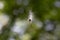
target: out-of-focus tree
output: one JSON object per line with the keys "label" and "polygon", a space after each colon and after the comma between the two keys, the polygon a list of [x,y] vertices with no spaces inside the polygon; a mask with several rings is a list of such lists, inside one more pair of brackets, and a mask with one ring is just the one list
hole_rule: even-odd
{"label": "out-of-focus tree", "polygon": [[[9,38],[11,35],[14,35],[12,37],[15,38],[15,40],[39,40],[39,38],[41,34],[46,33],[46,32],[51,35],[53,34],[54,35],[53,37],[54,37],[55,35],[57,36],[56,34],[54,33],[57,26],[56,25],[59,24],[60,21],[60,1],[59,0],[0,0],[0,13],[3,13],[9,16],[9,22],[7,23],[7,25],[4,25],[4,27],[2,28],[2,33],[0,34],[0,40],[9,40]],[[23,35],[22,36],[19,33],[12,32],[11,28],[13,28],[15,24],[15,22],[18,17],[19,19],[21,21],[21,20],[25,20],[26,22],[23,21],[23,23],[22,24],[20,24],[21,22],[16,23],[17,30],[20,27],[20,25],[22,25],[22,24],[27,24],[27,28],[24,27],[23,28],[21,28],[21,30],[24,29],[25,31],[24,33],[22,31]],[[32,19],[28,17],[34,17]],[[28,14],[31,13],[32,15]],[[58,39],[60,36],[58,36]],[[52,40],[55,40],[52,38]],[[19,27],[17,25],[19,25]],[[4,3],[2,4],[2,3]],[[16,30],[14,29],[14,30]],[[27,36],[29,36],[27,37]],[[50,39],[51,40],[51,38]],[[3,4],[4,4],[4,5]],[[3,9],[2,8],[3,8]],[[31,11],[32,11],[32,12]],[[32,12],[33,12],[33,13]],[[30,15],[30,16],[29,15]],[[54,35],[55,34],[55,35]],[[26,37],[25,36],[26,36]],[[44,38],[44,37],[43,37]],[[12,40],[12,39],[11,39]],[[57,40],[57,39],[56,40]]]}

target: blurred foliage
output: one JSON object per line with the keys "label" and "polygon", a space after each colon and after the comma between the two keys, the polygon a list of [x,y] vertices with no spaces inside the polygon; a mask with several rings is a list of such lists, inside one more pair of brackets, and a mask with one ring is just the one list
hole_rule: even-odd
{"label": "blurred foliage", "polygon": [[[2,11],[2,12],[6,12],[4,13],[10,16],[10,24],[8,26],[6,25],[8,27],[4,28],[3,27],[3,32],[0,36],[0,40],[8,40],[8,39],[10,35],[9,36],[11,29],[10,31],[11,25],[12,27],[14,23],[17,17],[18,18],[19,18],[23,20],[28,18],[29,9],[30,11],[31,9],[34,13],[35,18],[39,19],[39,20],[43,21],[43,24],[46,19],[57,21],[60,22],[60,8],[55,7],[54,2],[57,0],[29,0],[29,4],[27,6],[23,5],[24,4],[18,5],[16,4],[16,0],[0,0],[3,1],[5,6],[3,10]],[[42,28],[43,29],[37,29],[35,24],[33,22],[30,26],[29,24],[29,27],[26,32],[27,33],[28,33],[32,36],[32,40],[37,40],[38,39],[38,35],[41,33],[44,33],[46,31]],[[23,10],[23,13],[18,12],[16,16],[13,12],[15,9],[19,11],[20,11],[19,8],[23,8],[24,12]],[[18,40],[17,38],[16,40]],[[25,0],[23,0],[23,1],[24,1]],[[0,9],[0,11],[1,11],[1,10]],[[55,15],[54,16],[54,14],[55,14]]]}

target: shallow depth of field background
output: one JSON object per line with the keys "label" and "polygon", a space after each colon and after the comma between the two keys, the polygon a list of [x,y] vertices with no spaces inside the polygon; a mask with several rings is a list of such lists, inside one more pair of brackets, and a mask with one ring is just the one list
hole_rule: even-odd
{"label": "shallow depth of field background", "polygon": [[0,0],[0,40],[60,40],[60,0]]}

